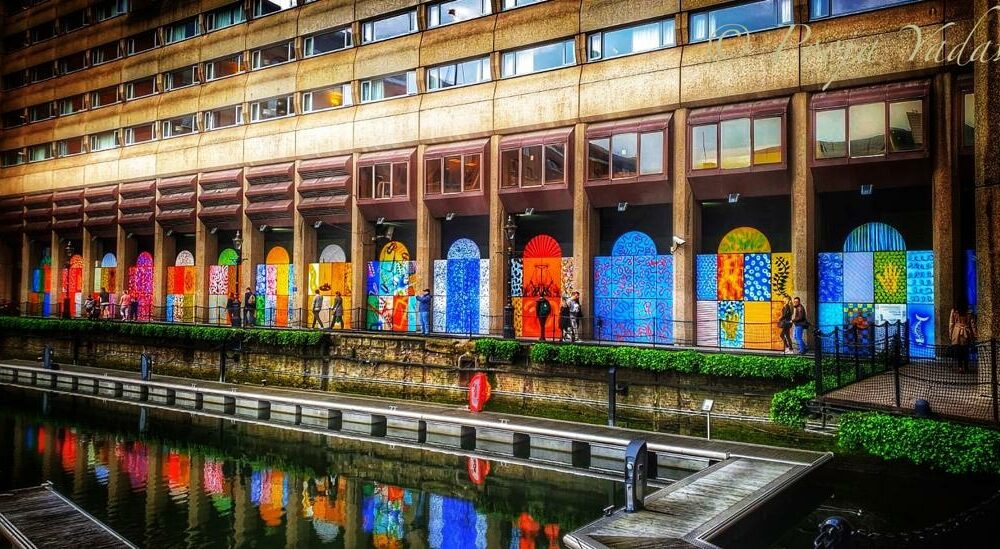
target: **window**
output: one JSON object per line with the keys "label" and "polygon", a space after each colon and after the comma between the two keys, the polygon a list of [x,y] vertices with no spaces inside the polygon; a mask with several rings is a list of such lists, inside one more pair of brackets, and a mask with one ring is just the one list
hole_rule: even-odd
{"label": "window", "polygon": [[120,57],[119,41],[114,41],[91,49],[91,61],[93,65],[97,65],[115,60]]}
{"label": "window", "polygon": [[51,143],[47,143],[43,144],[39,144],[28,147],[28,162],[36,162],[51,159],[53,156]]}
{"label": "window", "polygon": [[85,93],[76,95],[58,100],[58,105],[59,115],[61,116],[73,114],[85,110]]}
{"label": "window", "polygon": [[723,169],[745,168],[751,165],[750,152],[751,139],[750,134],[750,118],[741,118],[733,120],[725,120],[720,123],[721,165]]}
{"label": "window", "polygon": [[351,47],[353,44],[352,32],[350,27],[344,27],[344,28],[316,34],[303,38],[303,55],[307,57],[344,49]]}
{"label": "window", "polygon": [[151,30],[134,35],[126,39],[126,49],[129,56],[153,49],[159,45],[158,34],[157,29],[151,29]]}
{"label": "window", "polygon": [[779,116],[769,118],[754,118],[753,123],[753,157],[752,161],[754,165],[771,164],[778,164],[782,162],[782,120]]}
{"label": "window", "polygon": [[5,52],[10,53],[26,48],[29,44],[26,32],[22,31],[14,34],[5,36],[2,43]]}
{"label": "window", "polygon": [[127,12],[129,8],[129,4],[128,0],[105,0],[98,3],[94,8],[94,13],[96,21],[100,22],[123,14]]}
{"label": "window", "polygon": [[846,139],[846,111],[842,109],[834,109],[832,110],[818,111],[815,115],[815,159],[841,158],[845,157],[847,148]]}
{"label": "window", "polygon": [[976,127],[975,110],[975,99],[973,93],[965,93],[961,95],[962,101],[962,147],[975,147],[975,131]]}
{"label": "window", "polygon": [[205,14],[205,23],[206,31],[212,31],[232,26],[246,21],[246,15],[244,11],[242,2],[239,2],[210,11]]}
{"label": "window", "polygon": [[874,10],[897,5],[909,3],[917,0],[810,0],[810,15],[811,19],[820,19],[828,17],[834,17],[854,13]]}
{"label": "window", "polygon": [[443,157],[427,159],[425,163],[425,188],[427,194],[456,193],[460,192],[477,191],[481,189],[482,167],[482,154],[476,153],[474,154],[459,154]]}
{"label": "window", "polygon": [[885,134],[885,102],[849,106],[849,126],[850,130],[849,153],[852,158],[876,156],[885,154],[886,149]]}
{"label": "window", "polygon": [[667,47],[675,46],[675,23],[673,18],[669,18],[614,30],[599,32],[589,35],[588,40],[588,60],[594,60],[605,59]]}
{"label": "window", "polygon": [[381,18],[362,22],[362,43],[370,43],[412,33],[417,31],[417,14],[416,10],[410,10]]}
{"label": "window", "polygon": [[55,64],[52,62],[47,62],[32,67],[28,69],[31,82],[37,82],[51,78],[55,76]]}
{"label": "window", "polygon": [[131,100],[152,95],[157,93],[156,80],[156,76],[155,75],[136,80],[125,84],[125,96],[126,100]]}
{"label": "window", "polygon": [[640,175],[663,174],[664,130],[643,132],[627,132],[615,134],[609,137],[592,138],[588,140],[588,180],[630,178]]}
{"label": "window", "polygon": [[90,136],[90,148],[91,152],[95,152],[112,149],[119,146],[118,138],[118,134],[116,130],[112,130],[96,134]]}
{"label": "window", "polygon": [[54,103],[49,102],[39,104],[28,107],[28,116],[29,122],[36,122],[55,117]]}
{"label": "window", "polygon": [[397,162],[393,163],[384,163],[358,167],[359,187],[361,198],[388,199],[408,196],[408,162]]}
{"label": "window", "polygon": [[206,81],[218,79],[237,74],[243,71],[242,60],[242,53],[237,54],[214,60],[205,63],[204,72]]}
{"label": "window", "polygon": [[23,125],[26,123],[26,117],[22,108],[17,110],[9,111],[2,114],[2,126],[4,129],[11,128]]}
{"label": "window", "polygon": [[351,84],[348,83],[326,88],[309,91],[302,94],[302,108],[303,112],[313,112],[345,106],[352,105],[352,93]]}
{"label": "window", "polygon": [[[690,150],[690,171],[717,170],[743,170],[770,165],[780,169],[784,161],[784,112],[787,107],[787,100],[776,99],[759,102],[728,106],[724,109],[718,107],[694,111],[689,120]],[[747,114],[739,115],[740,110]]]}
{"label": "window", "polygon": [[96,108],[116,103],[120,100],[119,95],[119,89],[117,85],[100,89],[91,93],[91,108]]}
{"label": "window", "polygon": [[19,148],[14,150],[8,150],[0,152],[0,166],[5,167],[9,167],[19,165],[24,163],[26,158],[25,152]]}
{"label": "window", "polygon": [[692,13],[690,17],[690,43],[699,42],[736,34],[765,30],[792,24],[793,18],[792,0],[758,0]]}
{"label": "window", "polygon": [[575,64],[575,42],[572,38],[563,41],[504,53],[502,59],[502,77],[508,77],[533,73]]}
{"label": "window", "polygon": [[191,114],[170,119],[162,122],[162,133],[163,138],[173,137],[191,134],[196,131],[195,120],[195,115]]}
{"label": "window", "polygon": [[526,187],[537,187],[546,184],[565,184],[565,147],[563,143],[543,145],[533,145],[501,151],[502,188]]}
{"label": "window", "polygon": [[65,74],[75,72],[86,68],[87,64],[87,55],[85,51],[63,57],[58,60],[58,70],[60,74]]}
{"label": "window", "polygon": [[453,1],[438,2],[427,6],[427,25],[432,28],[491,14],[491,2],[487,0],[451,0]]}
{"label": "window", "polygon": [[206,131],[239,125],[242,124],[242,106],[236,104],[235,106],[225,107],[206,112],[204,113],[205,119],[205,124],[204,126]]}
{"label": "window", "polygon": [[385,76],[361,81],[361,102],[364,103],[408,95],[417,94],[416,71],[408,71],[408,72]]}
{"label": "window", "polygon": [[718,129],[716,124],[696,126],[692,127],[692,141],[691,145],[692,157],[692,169],[697,170],[718,168],[718,154],[717,133]]}
{"label": "window", "polygon": [[529,5],[537,3],[544,1],[545,0],[503,0],[503,9],[506,10],[512,9],[518,7]]}
{"label": "window", "polygon": [[29,29],[29,34],[31,42],[34,43],[40,42],[54,37],[56,33],[56,28],[55,21],[51,20],[36,26]]}
{"label": "window", "polygon": [[87,24],[86,11],[84,8],[59,17],[59,23],[60,31],[64,33],[72,32],[83,27]]}
{"label": "window", "polygon": [[296,3],[296,0],[254,0],[253,7],[253,17],[259,17],[295,7]]}
{"label": "window", "polygon": [[24,70],[3,75],[2,79],[3,89],[7,90],[12,89],[26,85],[27,81],[26,77],[26,73]]}
{"label": "window", "polygon": [[170,44],[191,38],[199,34],[198,20],[196,16],[163,27],[164,44]]}
{"label": "window", "polygon": [[163,84],[166,91],[173,90],[193,85],[198,82],[197,75],[197,65],[187,67],[179,68],[164,74],[164,80]]}
{"label": "window", "polygon": [[434,90],[483,82],[491,80],[489,57],[484,57],[477,59],[441,65],[427,69],[427,90]]}
{"label": "window", "polygon": [[65,157],[83,153],[84,151],[83,145],[84,141],[83,138],[75,138],[67,139],[56,142],[56,157]]}
{"label": "window", "polygon": [[924,147],[923,120],[923,102],[920,98],[914,100],[893,102],[889,103],[889,130],[890,144],[893,152],[898,152],[919,150]]}
{"label": "window", "polygon": [[294,114],[294,108],[293,97],[291,95],[263,100],[251,103],[251,121],[256,122],[289,116]]}
{"label": "window", "polygon": [[252,69],[260,69],[275,65],[281,64],[295,59],[294,45],[293,41],[283,43],[269,46],[252,51]]}
{"label": "window", "polygon": [[154,133],[155,123],[149,123],[130,127],[124,129],[124,145],[131,145],[152,141],[156,138]]}

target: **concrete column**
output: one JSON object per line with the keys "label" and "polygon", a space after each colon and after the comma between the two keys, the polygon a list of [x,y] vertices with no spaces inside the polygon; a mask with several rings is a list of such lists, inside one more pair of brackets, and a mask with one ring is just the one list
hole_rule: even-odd
{"label": "concrete column", "polygon": [[0,299],[14,299],[16,296],[17,289],[13,287],[14,271],[17,267],[14,262],[12,246],[16,244],[5,241],[0,241]]}
{"label": "concrete column", "polygon": [[488,257],[490,261],[489,283],[485,291],[489,292],[490,333],[494,335],[501,335],[503,326],[503,310],[506,303],[505,299],[508,281],[509,261],[506,252],[507,241],[503,227],[506,221],[507,214],[499,197],[499,150],[500,136],[491,136],[489,144],[489,156],[492,160],[489,165],[489,244]]}
{"label": "concrete column", "polygon": [[573,222],[573,253],[576,277],[574,290],[580,292],[582,313],[585,318],[581,326],[581,337],[590,339],[592,331],[592,322],[585,320],[593,318],[592,272],[593,266],[593,258],[598,251],[599,239],[599,217],[595,209],[591,204],[585,188],[587,153],[586,124],[576,124],[574,139],[573,192],[574,197]]}
{"label": "concrete column", "polygon": [[81,252],[83,267],[81,286],[85,301],[87,295],[92,295],[100,289],[94,287],[94,262],[98,252],[96,243],[93,240],[90,231],[85,228],[82,231]]}
{"label": "concrete column", "polygon": [[933,249],[935,260],[934,276],[935,312],[936,323],[935,330],[936,342],[943,345],[948,339],[948,319],[956,297],[954,286],[955,275],[959,271],[957,250],[960,233],[958,219],[958,189],[955,183],[954,111],[954,84],[951,72],[935,75],[933,82],[931,113],[934,119],[931,125],[933,138],[931,156],[933,162],[932,183],[932,203]]}
{"label": "concrete column", "polygon": [[808,164],[810,145],[808,136],[809,106],[809,95],[803,91],[792,96],[789,125],[791,129],[788,151],[789,167],[791,179],[791,210],[793,271],[794,275],[792,296],[800,298],[813,325],[817,323],[816,293],[815,244],[815,194],[813,176]]}
{"label": "concrete column", "polygon": [[242,302],[242,296],[247,286],[255,291],[255,281],[256,265],[263,262],[265,258],[264,241],[264,234],[258,230],[250,219],[244,215],[242,221],[241,238],[242,236],[241,255],[243,261],[239,268],[239,276],[238,297]]}
{"label": "concrete column", "polygon": [[117,245],[116,253],[117,261],[115,290],[114,293],[120,296],[123,291],[128,288],[128,273],[129,267],[135,263],[137,251],[137,244],[134,238],[128,238],[128,232],[120,226],[117,229],[117,237],[116,241]]}
{"label": "concrete column", "polygon": [[[366,275],[367,263],[373,260],[375,252],[372,238],[374,231],[372,223],[366,220],[355,202],[352,202],[351,239],[352,299],[351,305],[353,309],[352,316],[353,327],[367,328],[367,321],[368,293]],[[352,179],[357,182],[357,162],[359,154],[355,154],[352,164],[353,170]]]}
{"label": "concrete column", "polygon": [[153,253],[154,261],[152,307],[152,319],[157,320],[163,320],[166,313],[166,296],[168,288],[167,268],[174,264],[176,256],[176,239],[172,236],[166,236],[166,232],[159,223],[154,223],[154,249]]}
{"label": "concrete column", "polygon": [[155,543],[155,534],[161,515],[168,502],[168,487],[163,474],[164,455],[165,449],[159,444],[154,442],[147,445],[147,480],[145,488],[145,540],[146,544]]}
{"label": "concrete column", "polygon": [[[317,230],[302,217],[298,210],[299,194],[296,190],[294,194],[293,231],[293,240],[292,261],[294,265],[296,290],[294,298],[301,313],[299,321],[303,327],[308,327],[308,311],[312,304],[308,301],[309,287],[308,264],[317,260]],[[296,189],[301,181],[297,168],[294,175]]]}
{"label": "concrete column", "polygon": [[28,235],[22,234],[21,239],[21,246],[22,250],[21,257],[21,281],[19,291],[19,301],[23,313],[27,313],[26,305],[28,301],[28,297],[31,287],[31,271],[34,258],[31,253],[32,249],[31,240]]}
{"label": "concrete column", "polygon": [[418,145],[417,150],[417,179],[416,183],[417,193],[416,248],[418,287],[414,289],[419,295],[423,288],[433,289],[433,261],[441,257],[441,220],[434,217],[424,203],[424,168],[423,155],[426,145]]}
{"label": "concrete column", "polygon": [[218,247],[216,235],[210,234],[208,227],[198,218],[195,227],[195,277],[196,281],[195,296],[195,322],[208,322],[208,305],[209,266],[216,264],[218,257]]}
{"label": "concrete column", "polygon": [[52,231],[50,239],[51,258],[52,262],[50,272],[51,298],[51,312],[53,317],[62,317],[63,311],[62,312],[64,290],[62,282],[62,274],[65,268],[65,263],[66,259],[64,249],[65,244],[58,233]]}
{"label": "concrete column", "polygon": [[260,521],[257,509],[252,503],[250,499],[249,484],[251,479],[243,474],[246,471],[239,471],[234,478],[232,491],[233,503],[233,529],[235,546],[241,547],[251,545],[254,540],[254,532],[258,527]]}
{"label": "concrete column", "polygon": [[672,215],[673,219],[673,234],[686,240],[686,244],[678,247],[673,253],[674,285],[674,303],[673,307],[674,329],[674,337],[677,344],[684,345],[695,345],[697,341],[696,318],[695,260],[700,241],[700,209],[686,175],[687,155],[686,145],[687,139],[686,121],[688,113],[686,108],[674,110],[672,131],[673,193]]}

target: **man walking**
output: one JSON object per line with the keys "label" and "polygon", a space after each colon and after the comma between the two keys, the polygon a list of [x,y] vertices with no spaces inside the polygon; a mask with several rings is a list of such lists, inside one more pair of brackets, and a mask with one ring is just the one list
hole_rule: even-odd
{"label": "man walking", "polygon": [[430,290],[425,288],[422,295],[416,298],[419,303],[419,316],[421,332],[422,334],[427,335],[429,332],[430,316],[432,297]]}
{"label": "man walking", "polygon": [[105,318],[109,318],[113,317],[113,314],[109,314],[111,305],[108,291],[105,287],[101,287],[99,296],[100,304],[100,316]]}
{"label": "man walking", "polygon": [[793,298],[793,307],[792,322],[794,329],[794,335],[798,348],[799,354],[804,354],[809,350],[804,338],[805,331],[810,327],[807,317],[806,311],[799,297]]}
{"label": "man walking", "polygon": [[320,329],[325,328],[321,318],[321,314],[323,306],[323,297],[320,293],[314,296],[312,303],[312,308],[313,318],[311,328],[315,329],[318,323]]}
{"label": "man walking", "polygon": [[332,330],[336,324],[339,324],[341,329],[344,329],[343,318],[343,299],[341,294],[338,290],[335,294],[331,310],[331,318],[330,329]]}
{"label": "man walking", "polygon": [[570,328],[571,342],[575,342],[579,336],[579,328],[582,315],[582,307],[580,303],[580,295],[578,291],[573,291],[570,303]]}
{"label": "man walking", "polygon": [[[255,322],[256,310],[256,297],[250,287],[246,287],[243,302],[243,326],[248,327],[253,326]],[[237,316],[239,316],[239,311],[237,311]]]}

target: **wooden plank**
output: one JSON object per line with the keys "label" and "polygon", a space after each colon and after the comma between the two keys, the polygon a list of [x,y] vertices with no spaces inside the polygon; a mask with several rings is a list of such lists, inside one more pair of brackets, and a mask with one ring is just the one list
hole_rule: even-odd
{"label": "wooden plank", "polygon": [[49,483],[41,486],[16,490],[0,495],[0,532],[16,547],[35,548],[66,547],[66,534],[72,533],[75,546],[103,549],[132,548],[136,547],[84,510],[54,490]]}

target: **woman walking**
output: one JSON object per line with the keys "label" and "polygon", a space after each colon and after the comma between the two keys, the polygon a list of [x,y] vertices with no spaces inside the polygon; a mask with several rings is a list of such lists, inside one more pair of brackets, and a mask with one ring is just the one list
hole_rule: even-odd
{"label": "woman walking", "polygon": [[794,353],[791,335],[793,310],[791,298],[787,296],[784,299],[784,303],[778,323],[780,331],[780,338],[783,344],[783,353],[790,354]]}
{"label": "woman walking", "polygon": [[949,332],[952,358],[959,363],[959,373],[966,373],[969,367],[970,353],[971,347],[977,338],[977,334],[975,318],[964,302],[960,302],[951,310],[949,322]]}
{"label": "woman walking", "polygon": [[119,303],[120,307],[120,311],[121,319],[125,321],[129,320],[129,313],[131,305],[131,297],[127,290],[123,290]]}

